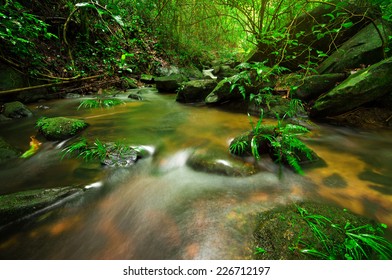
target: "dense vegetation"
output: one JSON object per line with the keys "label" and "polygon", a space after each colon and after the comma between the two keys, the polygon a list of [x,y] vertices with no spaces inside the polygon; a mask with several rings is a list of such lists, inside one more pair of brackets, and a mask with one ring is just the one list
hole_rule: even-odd
{"label": "dense vegetation", "polygon": [[[353,11],[351,1],[312,1],[308,0],[294,1],[283,0],[241,1],[218,0],[210,1],[173,1],[169,0],[139,1],[130,0],[124,1],[77,1],[73,0],[45,1],[3,0],[0,7],[0,20],[1,60],[16,67],[24,72],[42,79],[69,78],[90,75],[103,72],[108,75],[113,75],[123,71],[136,73],[141,72],[152,72],[159,66],[164,66],[170,63],[184,64],[193,63],[201,67],[215,59],[242,61],[251,51],[258,50],[270,65],[282,65],[298,68],[311,69],[323,57],[339,44],[341,31],[373,20],[381,16],[387,20],[391,20],[391,6],[388,1],[377,0],[367,1],[357,1]],[[312,25],[303,26],[305,20],[314,15],[308,13],[321,2],[328,2],[324,7],[328,13],[323,22],[316,22]],[[329,38],[328,44],[323,44],[321,38]]]}
{"label": "dense vegetation", "polygon": [[[256,104],[259,120],[255,123],[249,113],[250,131],[233,139],[228,151],[237,156],[253,156],[257,161],[266,153],[281,167],[286,164],[299,174],[303,174],[301,163],[317,160],[317,155],[298,138],[310,131],[297,123],[287,123],[287,119],[307,114],[304,102],[292,96],[307,76],[317,73],[318,64],[329,56],[351,36],[366,25],[373,24],[382,42],[381,50],[383,59],[390,56],[392,35],[385,37],[377,22],[381,20],[387,25],[392,23],[392,3],[388,0],[300,0],[296,1],[282,0],[202,0],[198,1],[152,0],[60,0],[56,1],[0,0],[0,65],[5,64],[40,83],[54,84],[98,77],[105,81],[140,82],[142,74],[155,75],[169,66],[195,67],[201,70],[213,67],[217,63],[230,65],[236,74],[221,80],[221,85],[226,84],[229,93],[241,97],[234,101]],[[301,225],[300,233],[290,250],[322,259],[361,259],[372,258],[375,253],[381,259],[391,258],[391,244],[381,237],[386,225],[355,225],[347,221],[333,222],[330,218],[312,213],[298,206],[294,220]],[[104,143],[97,139],[90,145],[85,137],[63,149],[63,156],[74,155],[89,160],[100,160],[103,165],[116,166],[131,166],[141,155],[141,150],[118,143]],[[83,121],[64,118],[44,118],[39,119],[36,124],[40,132],[50,140],[67,139],[88,126]],[[122,104],[124,100],[103,96],[101,87],[96,97],[83,100],[77,109],[104,108]],[[288,102],[284,112],[274,112],[269,115],[277,119],[277,125],[263,124],[264,110],[270,111],[270,104],[276,101],[276,96]],[[21,156],[26,159],[38,150],[40,143],[32,136],[31,149]],[[338,245],[324,232],[340,233]],[[263,254],[268,251],[259,243],[257,254]],[[313,237],[309,239],[302,233],[306,228]],[[57,130],[59,121],[66,133]]]}

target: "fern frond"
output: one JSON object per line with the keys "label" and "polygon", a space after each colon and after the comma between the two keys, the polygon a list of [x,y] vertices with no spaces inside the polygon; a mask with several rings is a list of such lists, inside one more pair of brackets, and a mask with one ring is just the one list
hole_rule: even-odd
{"label": "fern frond", "polygon": [[296,172],[301,175],[304,175],[304,173],[301,167],[297,158],[294,153],[286,153],[285,155],[288,163],[295,171]]}
{"label": "fern frond", "polygon": [[290,124],[286,124],[282,129],[281,133],[282,132],[284,134],[304,134],[310,132],[306,127],[300,125]]}

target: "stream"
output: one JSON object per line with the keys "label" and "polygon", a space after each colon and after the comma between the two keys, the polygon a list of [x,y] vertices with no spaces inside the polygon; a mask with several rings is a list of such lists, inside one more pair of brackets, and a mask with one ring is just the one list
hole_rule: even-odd
{"label": "stream", "polygon": [[[174,94],[159,94],[153,89],[142,89],[143,102],[127,99],[128,92],[121,95],[126,103],[112,108],[104,109],[77,109],[81,99],[56,100],[28,106],[35,113],[33,118],[15,120],[11,123],[0,123],[1,136],[16,147],[26,151],[29,147],[30,136],[36,135],[35,121],[40,117],[63,116],[85,119],[89,126],[82,134],[91,141],[114,142],[118,141],[130,145],[144,145],[152,154],[128,168],[105,168],[96,162],[85,162],[81,159],[69,158],[61,159],[60,151],[67,143],[44,141],[37,154],[27,159],[19,159],[0,167],[0,194],[4,194],[31,189],[71,186],[80,186],[87,189],[82,196],[64,203],[20,226],[9,233],[0,236],[0,259],[246,259],[252,257],[251,244],[256,214],[285,204],[307,200],[318,201],[338,206],[387,224],[390,230],[392,223],[392,130],[360,130],[321,124],[303,141],[325,161],[326,166],[304,168],[305,176],[300,176],[285,168],[280,176],[275,164],[268,160],[260,163],[260,173],[246,177],[232,177],[196,171],[186,165],[187,158],[195,151],[207,151],[225,159],[229,158],[228,145],[235,136],[250,129],[248,116],[219,109],[176,103]],[[38,105],[46,105],[48,109],[39,109]]]}

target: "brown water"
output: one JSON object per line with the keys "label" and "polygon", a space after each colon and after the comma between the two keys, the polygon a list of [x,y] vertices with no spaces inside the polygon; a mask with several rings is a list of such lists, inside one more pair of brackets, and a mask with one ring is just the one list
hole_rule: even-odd
{"label": "brown water", "polygon": [[288,170],[283,170],[283,176],[279,179],[276,166],[269,160],[260,163],[264,171],[250,177],[236,178],[197,172],[186,166],[186,159],[194,150],[205,150],[227,160],[230,156],[227,151],[228,144],[232,138],[250,128],[247,115],[226,112],[219,109],[184,105],[174,102],[174,95],[161,95],[152,90],[146,90],[143,94],[145,101],[130,101],[115,108],[105,109],[75,110],[81,100],[65,100],[46,103],[48,110],[41,110],[31,105],[36,117],[17,121],[12,125],[0,124],[1,136],[21,149],[27,150],[30,136],[36,133],[34,123],[39,116],[66,116],[84,118],[90,125],[83,135],[91,141],[98,137],[101,141],[118,141],[132,145],[145,145],[153,152],[153,156],[139,161],[133,167],[122,169],[103,168],[97,163],[88,163],[75,159],[60,160],[59,152],[65,143],[45,142],[38,153],[29,159],[21,159],[0,168],[0,194],[30,189],[58,187],[72,185],[90,186],[81,198],[69,201],[0,238],[0,258],[5,259],[243,259],[250,255],[249,241],[252,233],[255,213],[280,205],[305,200],[321,200],[369,217],[392,226],[392,131],[365,131],[321,125],[304,141],[317,152],[326,163],[326,167],[308,168],[305,176],[299,176]]}

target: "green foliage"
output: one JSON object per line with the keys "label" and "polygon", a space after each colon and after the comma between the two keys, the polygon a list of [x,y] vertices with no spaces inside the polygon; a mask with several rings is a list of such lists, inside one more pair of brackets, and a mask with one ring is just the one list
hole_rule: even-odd
{"label": "green foliage", "polygon": [[241,140],[237,141],[236,141],[232,143],[229,147],[229,149],[232,154],[241,155],[245,152],[246,148],[248,145],[248,143],[246,139]]}
{"label": "green foliage", "polygon": [[114,153],[120,157],[127,154],[133,149],[130,147],[120,143],[103,143],[98,139],[91,145],[87,142],[86,138],[82,138],[65,148],[61,152],[63,158],[67,156],[75,156],[75,154],[77,158],[82,158],[86,161],[99,160],[102,162],[108,157],[110,153]]}
{"label": "green foliage", "polygon": [[249,138],[242,137],[238,138],[229,145],[229,150],[232,154],[243,155],[248,145],[251,149],[251,153],[256,160],[261,159],[261,153],[269,153],[276,162],[281,166],[286,164],[294,169],[299,174],[303,175],[304,173],[301,167],[301,162],[307,160],[314,160],[314,152],[302,142],[298,137],[309,132],[309,130],[301,125],[289,124],[284,124],[282,120],[279,119],[277,125],[267,125],[263,124],[263,111],[257,123],[255,124],[249,114],[249,120],[252,130]]}
{"label": "green foliage", "polygon": [[78,109],[83,108],[107,108],[122,104],[126,103],[125,102],[119,99],[113,98],[97,98],[93,99],[87,99],[82,101],[78,107]]}
{"label": "green foliage", "polygon": [[[311,255],[321,259],[338,259],[357,260],[370,259],[375,256],[380,259],[388,260],[392,259],[392,243],[382,236],[387,226],[383,224],[372,225],[368,224],[356,226],[348,221],[343,225],[333,223],[330,218],[317,214],[310,213],[304,208],[297,206],[297,209],[301,216],[307,224],[318,241],[318,244],[307,244],[302,241],[299,235],[298,244],[305,247],[299,250],[301,253]],[[337,235],[341,235],[344,237],[340,240],[334,239],[326,233],[327,229],[335,231]]]}
{"label": "green foliage", "polygon": [[[26,8],[17,1],[7,0],[5,5],[0,5],[0,41],[3,51],[5,50],[9,51],[12,57],[4,57],[6,60],[11,61],[15,64],[24,64],[19,66],[30,67],[43,67],[43,55],[36,49],[36,41],[41,40],[46,42],[54,39],[58,39],[58,37],[48,31],[49,25],[42,20],[37,16],[28,12]],[[5,54],[1,53],[2,57]]]}

